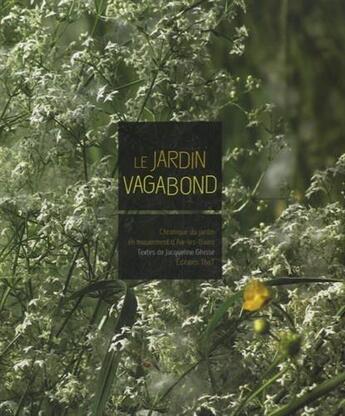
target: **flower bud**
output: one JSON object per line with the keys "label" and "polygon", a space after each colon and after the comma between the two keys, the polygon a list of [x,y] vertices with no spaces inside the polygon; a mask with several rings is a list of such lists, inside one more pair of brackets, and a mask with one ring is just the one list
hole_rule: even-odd
{"label": "flower bud", "polygon": [[263,335],[268,333],[270,328],[270,324],[269,323],[266,319],[262,318],[258,318],[253,321],[253,329],[256,334]]}
{"label": "flower bud", "polygon": [[299,334],[293,333],[286,333],[281,336],[280,345],[280,349],[283,354],[287,356],[292,357],[296,356],[299,352],[301,348],[302,338]]}

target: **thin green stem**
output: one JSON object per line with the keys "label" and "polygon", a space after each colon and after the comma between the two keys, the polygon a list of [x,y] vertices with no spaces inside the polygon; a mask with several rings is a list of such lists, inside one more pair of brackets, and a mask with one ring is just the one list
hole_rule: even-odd
{"label": "thin green stem", "polygon": [[345,383],[345,372],[343,372],[338,375],[328,380],[317,386],[310,391],[303,395],[303,396],[293,400],[293,402],[282,407],[272,412],[269,416],[286,416],[296,414],[295,412],[307,405],[313,402],[323,396],[329,393],[337,387]]}
{"label": "thin green stem", "polygon": [[262,384],[253,392],[244,399],[239,406],[232,415],[232,416],[236,416],[242,414],[240,413],[245,406],[246,405],[255,398],[264,390],[280,378],[288,369],[288,366],[280,371],[267,381],[266,382]]}
{"label": "thin green stem", "polygon": [[284,317],[285,317],[288,322],[291,329],[295,332],[296,330],[295,324],[293,319],[287,311],[279,304],[275,302],[270,303],[278,310],[279,310]]}

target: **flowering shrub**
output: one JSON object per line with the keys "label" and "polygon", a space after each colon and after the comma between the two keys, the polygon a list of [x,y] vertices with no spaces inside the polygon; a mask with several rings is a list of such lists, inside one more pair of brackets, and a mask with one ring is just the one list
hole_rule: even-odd
{"label": "flowering shrub", "polygon": [[[212,49],[221,38],[230,57],[242,56],[248,32],[239,19],[246,9],[244,0],[104,1],[34,1],[4,1],[0,10],[1,59],[0,108],[0,226],[0,317],[0,415],[199,415],[286,415],[298,411],[303,415],[341,415],[344,411],[344,282],[345,222],[344,192],[345,158],[341,156],[334,167],[315,174],[303,204],[291,193],[286,197],[287,206],[276,220],[264,221],[259,212],[269,210],[259,192],[266,171],[276,153],[286,147],[281,121],[275,121],[273,105],[248,107],[249,98],[261,84],[253,75],[239,75],[218,67],[212,58]],[[229,106],[238,112],[254,140],[247,146],[232,147],[225,152],[224,166],[232,175],[224,189],[224,278],[220,281],[164,281],[124,283],[117,279],[117,161],[117,122],[121,120],[204,120],[221,118]],[[246,181],[241,171],[255,162],[257,173],[254,183]],[[254,319],[262,320],[268,324],[266,331],[252,331]],[[246,218],[255,218],[248,230]]]}

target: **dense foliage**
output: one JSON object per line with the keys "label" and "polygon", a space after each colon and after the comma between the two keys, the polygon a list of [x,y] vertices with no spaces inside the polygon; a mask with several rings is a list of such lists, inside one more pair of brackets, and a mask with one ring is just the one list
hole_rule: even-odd
{"label": "dense foliage", "polygon": [[[314,174],[305,197],[285,186],[275,207],[277,219],[272,217],[272,204],[264,196],[266,176],[278,155],[288,151],[285,126],[272,104],[253,105],[260,82],[252,74],[219,66],[213,52],[221,47],[229,62],[238,63],[244,52],[248,31],[242,22],[246,7],[244,0],[179,0],[7,1],[0,4],[0,136],[0,262],[0,415],[124,415],[280,415],[293,414],[326,416],[344,414],[345,266],[345,157],[340,155],[335,165]],[[117,148],[117,122],[121,120],[209,120],[225,118],[230,107],[246,140],[224,148],[224,168],[227,180],[224,189],[224,278],[220,281],[186,281],[122,282],[117,279]]]}

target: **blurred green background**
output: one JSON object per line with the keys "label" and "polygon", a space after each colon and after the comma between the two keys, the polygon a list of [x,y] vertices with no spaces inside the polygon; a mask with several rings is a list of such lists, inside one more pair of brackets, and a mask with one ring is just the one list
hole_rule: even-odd
{"label": "blurred green background", "polygon": [[[206,70],[210,72],[222,69],[245,80],[249,73],[261,80],[261,87],[240,99],[240,104],[247,110],[268,103],[276,106],[273,113],[274,121],[280,120],[290,148],[276,154],[265,175],[259,194],[271,208],[262,220],[269,220],[278,215],[286,205],[289,190],[293,190],[298,200],[302,200],[314,171],[330,167],[345,150],[344,132],[345,128],[345,56],[344,52],[345,38],[345,0],[246,0],[247,13],[241,13],[231,25],[219,27],[220,36],[214,33],[211,49],[212,60]],[[234,106],[226,106],[219,117],[224,123],[224,152],[235,147],[253,147],[256,140],[266,133],[258,128],[248,129],[242,113]],[[128,33],[115,27],[111,22],[95,21],[95,15],[86,14],[83,18],[66,25],[59,41],[67,46],[83,32],[91,32],[100,46],[113,39],[125,41]],[[246,49],[242,55],[229,55],[229,45],[234,27],[244,25],[247,29]],[[253,186],[264,168],[258,159],[253,166],[241,166],[241,175],[245,186]],[[103,155],[114,155],[114,146],[105,143],[101,148],[91,148],[89,155],[92,162]],[[124,83],[135,80],[135,75],[127,68],[119,67],[117,75]],[[234,176],[226,164],[224,174],[225,184]],[[3,40],[9,45],[16,40],[9,31],[9,37]],[[26,0],[22,3],[34,8],[34,2]]]}
{"label": "blurred green background", "polygon": [[[264,183],[264,194],[279,197],[279,187],[286,181],[292,189],[298,192],[302,197],[315,170],[331,166],[341,154],[345,152],[345,76],[345,1],[339,0],[247,0],[247,13],[237,17],[237,25],[245,25],[249,33],[244,54],[240,56],[228,55],[229,39],[215,36],[212,48],[212,66],[216,69],[222,68],[242,77],[252,74],[261,80],[261,87],[257,91],[246,96],[244,106],[248,108],[266,103],[275,104],[275,118],[282,117],[285,124],[285,133],[292,151],[286,151],[276,157],[267,173]],[[233,107],[226,107],[221,117],[224,123],[224,148],[250,145],[260,133],[246,130],[242,114]],[[87,16],[84,22],[79,20],[77,25],[71,25],[64,35],[66,43],[75,38],[77,34],[94,27],[94,16]],[[94,36],[104,42],[119,33],[114,34],[112,25],[99,21]],[[249,183],[253,183],[260,170],[244,168],[242,173]],[[221,27],[220,32],[231,33],[231,28]],[[122,73],[123,80],[132,78],[130,73]]]}
{"label": "blurred green background", "polygon": [[[236,73],[243,75],[247,73],[253,74],[262,80],[262,86],[254,97],[250,96],[255,104],[269,102],[276,105],[276,111],[283,116],[286,124],[285,132],[292,152],[283,152],[270,167],[265,184],[274,194],[274,189],[281,180],[287,180],[293,188],[302,195],[310,183],[310,179],[315,169],[323,169],[333,164],[340,155],[345,152],[345,52],[345,2],[341,0],[248,0],[248,12],[241,18],[249,33],[246,52],[237,61],[234,66],[233,58],[226,55],[221,40],[215,45],[214,56],[215,62]],[[227,141],[231,144],[234,138],[245,140],[246,133],[236,117],[240,117],[234,109],[229,109],[224,115]],[[252,169],[246,169],[249,174]]]}

